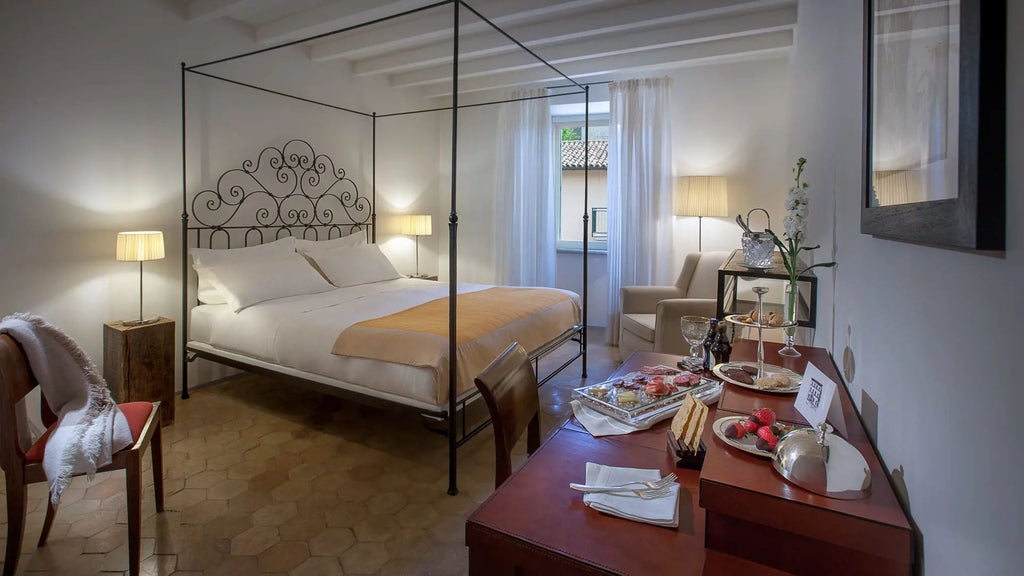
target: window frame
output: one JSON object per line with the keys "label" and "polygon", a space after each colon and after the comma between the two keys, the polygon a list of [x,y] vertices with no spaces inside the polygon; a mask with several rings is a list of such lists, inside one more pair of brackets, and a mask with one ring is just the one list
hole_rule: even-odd
{"label": "window frame", "polygon": [[[552,116],[553,160],[554,166],[557,170],[557,180],[558,186],[555,199],[556,237],[556,251],[566,253],[583,253],[583,240],[563,240],[561,236],[562,208],[562,180],[561,133],[563,128],[582,126],[586,120],[586,116],[582,114],[570,115]],[[607,240],[597,240],[593,238],[593,234],[588,231],[590,238],[588,245],[588,253],[607,253]],[[590,114],[590,129],[597,126],[610,127],[609,114],[605,113]],[[587,209],[592,211],[594,207],[588,204]]]}

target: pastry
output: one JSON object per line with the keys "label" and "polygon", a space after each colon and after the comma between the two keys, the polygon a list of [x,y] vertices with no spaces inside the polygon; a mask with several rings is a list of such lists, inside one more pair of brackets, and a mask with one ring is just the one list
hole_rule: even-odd
{"label": "pastry", "polygon": [[756,366],[748,365],[744,365],[739,368],[741,369],[745,372],[752,375],[756,375],[758,373],[758,369]]}
{"label": "pastry", "polygon": [[671,424],[671,430],[681,447],[685,448],[690,452],[695,452],[699,449],[701,435],[708,415],[708,408],[703,402],[689,394],[687,394],[680,408],[674,417]]}
{"label": "pastry", "polygon": [[757,387],[763,389],[774,389],[789,388],[792,384],[790,378],[782,374],[775,373],[777,374],[767,374],[757,379]]}
{"label": "pastry", "polygon": [[743,316],[738,319],[742,322],[756,325],[759,323],[763,326],[781,326],[784,322],[784,318],[779,314],[775,312],[765,312],[763,316],[759,316],[758,312],[755,308],[747,316]]}

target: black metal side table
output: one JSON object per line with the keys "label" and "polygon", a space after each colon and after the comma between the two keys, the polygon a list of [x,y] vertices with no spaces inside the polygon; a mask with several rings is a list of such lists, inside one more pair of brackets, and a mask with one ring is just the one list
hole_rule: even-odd
{"label": "black metal side table", "polygon": [[[742,300],[741,283],[763,279],[778,280],[778,290],[781,294],[790,277],[784,266],[781,254],[776,250],[773,254],[772,267],[767,269],[750,268],[743,265],[743,251],[736,248],[718,271],[716,317],[721,319],[730,314],[746,314],[753,308],[756,300]],[[798,286],[801,303],[797,313],[798,327],[816,328],[817,279],[813,272],[809,271],[798,277]],[[781,305],[778,305],[777,313],[781,313]]]}

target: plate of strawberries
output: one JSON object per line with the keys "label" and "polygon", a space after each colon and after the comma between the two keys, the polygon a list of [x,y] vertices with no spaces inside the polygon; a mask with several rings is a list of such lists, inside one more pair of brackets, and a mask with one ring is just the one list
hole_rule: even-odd
{"label": "plate of strawberries", "polygon": [[793,430],[794,426],[777,422],[775,413],[771,409],[762,408],[753,411],[750,416],[737,416],[720,418],[715,421],[712,428],[716,436],[727,444],[736,448],[754,455],[766,458],[772,458],[779,439],[787,433]]}

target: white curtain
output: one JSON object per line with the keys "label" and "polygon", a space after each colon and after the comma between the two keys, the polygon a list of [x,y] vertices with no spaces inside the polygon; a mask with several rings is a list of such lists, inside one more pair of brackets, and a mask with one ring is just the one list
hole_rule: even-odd
{"label": "white curtain", "polygon": [[608,166],[608,307],[609,311],[607,339],[610,344],[617,345],[621,305],[620,287],[634,285],[668,285],[674,281],[674,260],[672,236],[672,171],[670,106],[671,78],[630,80],[610,83],[609,149]]}
{"label": "white curtain", "polygon": [[545,89],[517,90],[508,95],[510,99],[527,98],[531,99],[502,104],[499,114],[499,139],[496,173],[495,229],[497,250],[498,282],[505,285],[524,286],[554,286],[556,281],[556,246],[554,158],[552,150],[553,136],[549,100]]}

